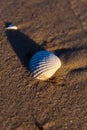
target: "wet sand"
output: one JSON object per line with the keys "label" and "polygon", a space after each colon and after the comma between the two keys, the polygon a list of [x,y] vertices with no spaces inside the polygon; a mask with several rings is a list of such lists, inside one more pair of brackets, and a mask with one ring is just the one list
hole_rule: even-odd
{"label": "wet sand", "polygon": [[[30,1],[24,0],[7,0],[0,0],[0,130],[87,130],[87,0],[78,0],[80,1],[72,0],[28,0]],[[29,60],[34,53],[41,50],[48,50],[54,52],[61,60],[62,66],[55,74],[50,80],[42,82],[37,80],[32,77],[28,68],[28,64]],[[19,30],[15,31],[6,31],[5,27],[9,22],[13,23],[18,26]]]}

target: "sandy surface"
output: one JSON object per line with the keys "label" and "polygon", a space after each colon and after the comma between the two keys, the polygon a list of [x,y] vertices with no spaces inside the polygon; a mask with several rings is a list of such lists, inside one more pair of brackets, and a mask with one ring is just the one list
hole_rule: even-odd
{"label": "sandy surface", "polygon": [[[87,130],[87,0],[26,0],[0,0],[0,130]],[[57,56],[59,56],[62,62],[62,66],[49,81],[42,82],[37,80],[33,79],[28,68],[28,62],[33,53],[43,49],[53,51]],[[9,21],[17,25],[19,29],[18,31],[6,31],[5,27]]]}

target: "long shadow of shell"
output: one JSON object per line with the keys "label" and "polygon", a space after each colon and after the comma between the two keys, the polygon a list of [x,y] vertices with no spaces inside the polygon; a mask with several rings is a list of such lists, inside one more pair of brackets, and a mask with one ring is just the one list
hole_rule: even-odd
{"label": "long shadow of shell", "polygon": [[[10,29],[12,30],[6,30],[6,34],[9,41],[12,47],[16,53],[19,58],[21,62],[26,68],[32,72],[33,76],[40,80],[46,80],[53,76],[53,75],[61,66],[61,62],[59,58],[54,54],[51,52],[44,50],[44,48],[43,48],[32,40],[32,39],[29,38],[24,34],[18,30],[14,30]],[[28,60],[25,60],[26,59]]]}
{"label": "long shadow of shell", "polygon": [[[43,48],[34,41],[19,30],[6,30],[6,32],[7,38],[10,44],[15,52],[19,58],[22,64],[29,70],[28,63],[33,54],[41,50],[44,50],[44,48]],[[10,24],[12,23],[6,23],[6,27]]]}

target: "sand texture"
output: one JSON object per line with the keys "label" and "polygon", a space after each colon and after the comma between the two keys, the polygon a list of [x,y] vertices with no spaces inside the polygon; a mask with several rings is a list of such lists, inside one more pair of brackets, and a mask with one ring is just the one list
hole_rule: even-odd
{"label": "sand texture", "polygon": [[[0,130],[87,130],[87,0],[0,0]],[[41,50],[48,50],[55,53],[61,60],[62,64],[61,68],[60,68],[50,80],[42,82],[37,80],[33,78],[28,68],[28,63],[32,55]],[[20,29],[13,31],[7,31],[6,26],[10,23],[14,23]]]}

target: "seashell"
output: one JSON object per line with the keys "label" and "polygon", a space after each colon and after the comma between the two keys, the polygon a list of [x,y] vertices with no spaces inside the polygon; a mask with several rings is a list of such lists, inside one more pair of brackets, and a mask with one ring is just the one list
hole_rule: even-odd
{"label": "seashell", "polygon": [[46,51],[40,51],[36,53],[35,53],[30,60],[29,65],[30,70],[34,78],[35,77],[37,79],[42,80],[43,80],[43,81],[48,79],[53,76],[53,75],[61,66],[61,62],[59,58],[54,54],[52,52]]}
{"label": "seashell", "polygon": [[10,24],[7,28],[6,26],[6,30],[17,30],[19,28],[13,24]]}

